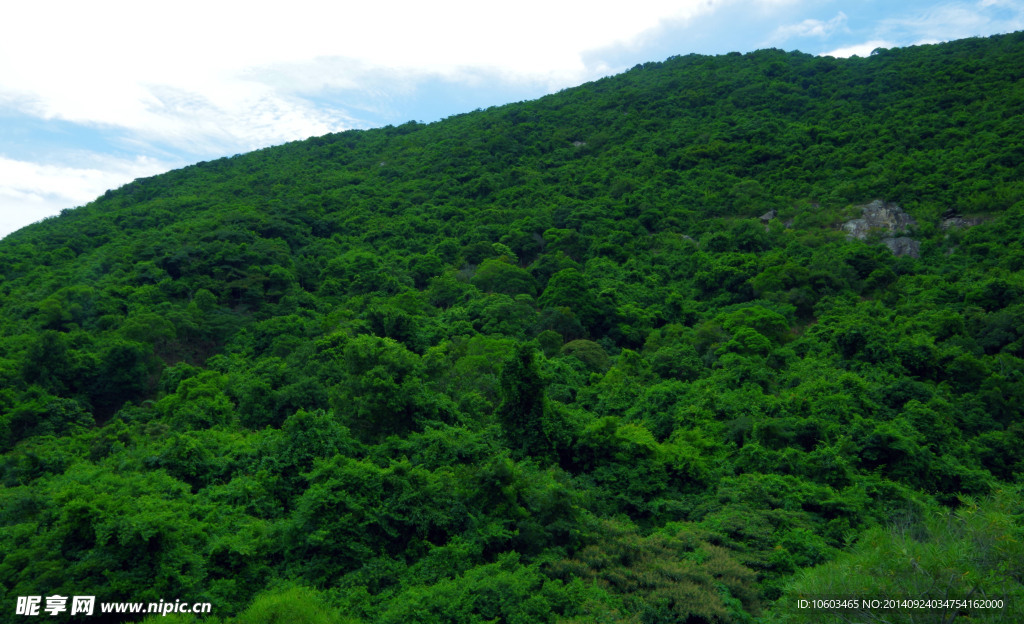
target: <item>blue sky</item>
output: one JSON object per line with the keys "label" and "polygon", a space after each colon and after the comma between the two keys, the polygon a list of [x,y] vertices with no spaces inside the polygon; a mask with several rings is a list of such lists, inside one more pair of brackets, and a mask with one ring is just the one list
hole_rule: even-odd
{"label": "blue sky", "polygon": [[359,3],[295,0],[283,4],[233,0],[180,0],[174,3],[145,3],[134,0],[55,1],[11,4],[0,27],[0,236],[66,208],[83,205],[110,188],[185,165],[330,132],[416,121],[429,122],[476,109],[534,98],[674,55],[740,53],[770,47],[836,56],[866,55],[876,47],[899,47],[1024,30],[1024,0],[633,0],[605,10],[591,1],[523,0],[513,3],[486,3],[479,0]]}

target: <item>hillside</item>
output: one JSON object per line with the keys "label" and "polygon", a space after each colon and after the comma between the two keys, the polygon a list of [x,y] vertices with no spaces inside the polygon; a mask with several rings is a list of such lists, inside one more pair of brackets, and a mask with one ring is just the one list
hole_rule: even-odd
{"label": "hillside", "polygon": [[[136,182],[0,240],[0,621],[14,621],[17,596],[95,595],[98,601],[210,601],[208,622],[607,622],[818,622],[824,612],[797,608],[797,598],[852,595],[864,598],[980,598],[1004,601],[999,609],[948,605],[929,614],[985,622],[1024,621],[1024,421],[1024,32],[836,59],[770,50],[741,55],[675,57],[533,101],[476,111],[441,121],[335,134],[196,165]],[[911,611],[872,612],[901,622]]]}

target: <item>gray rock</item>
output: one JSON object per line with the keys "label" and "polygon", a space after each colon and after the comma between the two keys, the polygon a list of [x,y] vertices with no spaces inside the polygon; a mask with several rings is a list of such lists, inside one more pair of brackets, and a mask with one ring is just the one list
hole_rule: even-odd
{"label": "gray rock", "polygon": [[876,200],[868,204],[861,206],[862,218],[851,220],[843,224],[842,229],[847,232],[850,237],[862,240],[866,238],[871,230],[883,230],[893,234],[902,233],[909,227],[916,225],[916,221],[896,204],[880,200]]}
{"label": "gray rock", "polygon": [[979,225],[984,221],[980,218],[966,218],[959,216],[949,218],[943,219],[940,226],[943,230],[947,230],[951,228],[964,228]]}
{"label": "gray rock", "polygon": [[913,258],[920,258],[920,242],[908,237],[894,237],[892,238],[886,238],[882,241],[890,250],[895,256],[909,256]]}
{"label": "gray rock", "polygon": [[759,219],[761,222],[767,225],[768,223],[777,217],[777,210],[773,209],[768,212],[760,216]]}

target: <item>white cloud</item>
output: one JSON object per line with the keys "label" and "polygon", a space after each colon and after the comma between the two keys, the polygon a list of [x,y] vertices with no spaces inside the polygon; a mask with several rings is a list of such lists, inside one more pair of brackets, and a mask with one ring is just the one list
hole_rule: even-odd
{"label": "white cloud", "polygon": [[197,154],[216,154],[231,150],[246,151],[269,145],[345,129],[353,125],[348,117],[340,111],[318,108],[299,97],[254,81],[238,80],[228,86],[204,91],[194,91],[170,85],[149,85],[144,102],[144,109],[128,126],[140,140],[158,142]]}
{"label": "white cloud", "polygon": [[83,205],[110,189],[119,187],[139,177],[145,177],[169,170],[174,165],[146,158],[128,160],[92,155],[66,155],[70,160],[87,161],[90,166],[55,165],[16,160],[0,156],[0,237],[67,208]]}
{"label": "white cloud", "polygon": [[980,0],[976,2],[951,2],[932,7],[925,11],[896,18],[881,20],[879,27],[879,32],[894,32],[907,33],[916,39],[915,43],[946,41],[974,36],[981,36],[999,32],[1010,32],[1024,28],[1024,4],[1018,0]]}
{"label": "white cloud", "polygon": [[819,56],[829,56],[837,58],[847,58],[853,56],[868,57],[873,50],[880,48],[887,48],[898,47],[890,41],[876,39],[871,41],[839,48],[822,54]]}
{"label": "white cloud", "polygon": [[[703,15],[729,11],[777,16],[822,3],[805,0],[634,0],[607,10],[581,0],[522,0],[516,4],[457,0],[424,2],[325,3],[320,0],[293,0],[283,6],[237,0],[180,0],[172,5],[123,0],[11,2],[0,25],[0,107],[41,118],[129,130],[139,141],[164,142],[211,156],[364,125],[340,104],[332,111],[313,105],[307,97],[329,92],[383,89],[380,76],[388,76],[386,91],[395,94],[403,83],[411,88],[428,76],[468,82],[485,75],[542,86],[551,92],[616,70],[591,52],[613,46],[627,49],[654,33]],[[862,37],[904,41],[892,31],[918,30],[918,40],[947,39],[979,31],[986,11],[1022,11],[1018,0],[976,0],[943,4],[921,15],[889,22]],[[840,12],[830,20],[808,19],[777,28],[768,45],[798,37],[830,38],[848,29],[846,13]]]}
{"label": "white cloud", "polygon": [[806,19],[798,23],[778,27],[771,39],[776,42],[783,42],[795,37],[813,37],[826,38],[838,30],[845,29],[848,17],[841,10],[835,17],[827,21],[812,19]]}
{"label": "white cloud", "polygon": [[839,47],[822,55],[835,57],[868,56],[873,49],[937,43],[973,36],[986,36],[996,33],[1012,32],[1024,28],[1024,3],[1020,0],[974,0],[970,1],[952,1],[930,4],[921,10],[915,5],[900,8],[896,15],[873,21],[870,30],[863,33],[864,39],[871,38],[863,43]]}
{"label": "white cloud", "polygon": [[[414,78],[426,74],[460,80],[485,70],[512,79],[538,81],[559,88],[595,77],[582,59],[585,51],[631,40],[665,20],[681,20],[712,10],[727,0],[636,0],[615,10],[596,10],[591,2],[527,0],[511,5],[463,0],[432,2],[324,3],[318,0],[295,0],[283,6],[236,1],[182,0],[170,5],[118,0],[61,0],[46,3],[17,3],[8,8],[0,32],[0,103],[37,117],[129,129],[150,140],[222,146],[220,151],[253,147],[352,127],[355,121],[340,111],[323,111],[308,104],[298,94],[359,86],[370,73],[391,73]],[[325,73],[281,80],[282,70],[302,67],[328,69]]]}

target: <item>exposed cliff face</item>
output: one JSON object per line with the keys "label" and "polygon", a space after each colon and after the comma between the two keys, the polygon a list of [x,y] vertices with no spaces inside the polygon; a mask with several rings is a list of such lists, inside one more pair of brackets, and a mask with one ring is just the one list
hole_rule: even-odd
{"label": "exposed cliff face", "polygon": [[[892,234],[902,234],[910,227],[917,224],[913,217],[907,214],[898,204],[876,200],[868,204],[861,206],[862,214],[861,218],[850,220],[843,224],[842,229],[847,232],[850,237],[865,240],[871,231],[882,231]],[[919,257],[920,243],[908,237],[902,236],[888,236],[881,241],[897,256],[907,255],[915,258]]]}
{"label": "exposed cliff face", "polygon": [[851,237],[863,240],[871,230],[885,230],[891,233],[902,233],[909,227],[916,225],[916,221],[899,206],[894,203],[885,202],[881,200],[876,200],[868,204],[861,206],[862,212],[861,218],[851,220],[843,224],[842,229],[848,233]]}
{"label": "exposed cliff face", "polygon": [[976,226],[984,222],[984,219],[975,217],[976,218],[966,218],[959,216],[955,216],[943,219],[940,225],[943,230],[947,230],[951,228],[964,228]]}
{"label": "exposed cliff face", "polygon": [[897,256],[902,256],[906,255],[915,258],[920,257],[920,242],[908,237],[883,238],[883,243]]}

